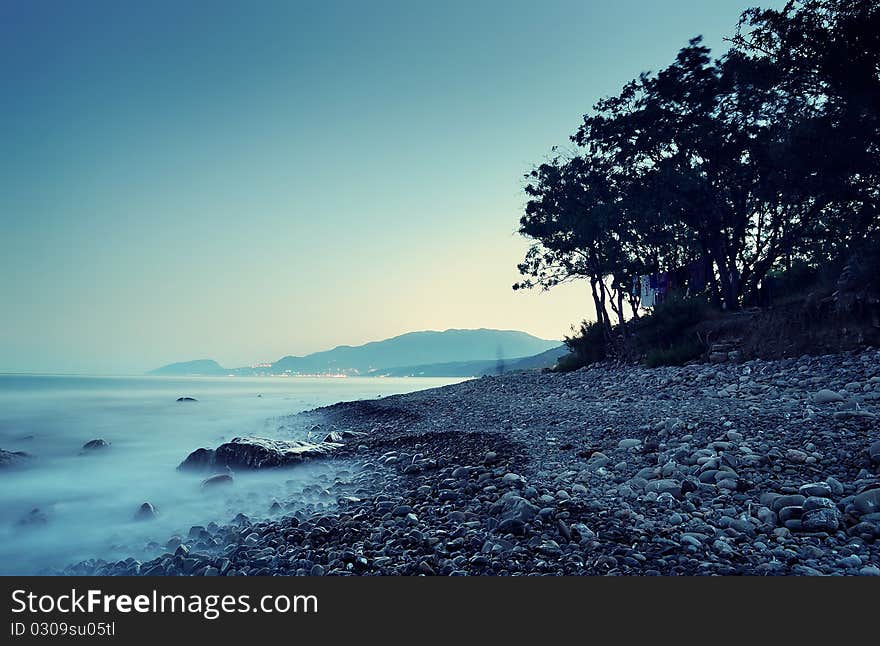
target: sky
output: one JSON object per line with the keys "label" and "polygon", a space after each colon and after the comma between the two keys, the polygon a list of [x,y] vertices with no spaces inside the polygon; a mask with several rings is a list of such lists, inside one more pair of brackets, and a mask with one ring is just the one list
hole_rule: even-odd
{"label": "sky", "polygon": [[151,2],[4,0],[0,7],[0,372],[139,373],[173,361],[212,357],[228,368],[388,337],[414,330],[482,327],[523,330],[545,338],[561,338],[573,323],[592,315],[587,285],[574,283],[546,293],[512,291],[528,242],[515,234],[525,201],[523,174],[564,145],[592,105],[644,71],[661,69],[697,33],[719,54],[743,9],[760,0],[574,1],[322,2]]}

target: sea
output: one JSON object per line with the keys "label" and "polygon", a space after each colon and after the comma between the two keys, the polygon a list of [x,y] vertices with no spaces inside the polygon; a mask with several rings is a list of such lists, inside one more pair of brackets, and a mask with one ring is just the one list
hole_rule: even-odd
{"label": "sea", "polygon": [[[177,471],[176,467],[190,452],[200,447],[213,447],[238,435],[321,440],[304,429],[293,431],[287,416],[340,401],[365,400],[446,385],[462,379],[423,378],[221,377],[191,378],[0,375],[0,449],[25,452],[33,456],[21,468],[0,468],[0,575],[55,573],[68,564],[90,559],[119,560],[130,557],[146,560],[161,553],[170,536],[186,536],[190,526],[229,522],[239,512],[254,518],[267,518],[273,501],[294,501],[312,483],[332,482],[335,469],[347,469],[350,465],[314,462],[286,469],[236,473],[234,486],[206,491],[200,485],[204,475]],[[158,512],[152,520],[135,520],[135,513],[144,502],[150,502]],[[110,446],[90,452],[82,445],[96,439],[104,439]],[[193,397],[196,402],[177,402],[179,397]]]}

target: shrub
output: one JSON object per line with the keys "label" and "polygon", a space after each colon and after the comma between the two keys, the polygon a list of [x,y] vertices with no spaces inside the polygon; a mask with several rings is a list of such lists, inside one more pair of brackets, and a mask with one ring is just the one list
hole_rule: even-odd
{"label": "shrub", "polygon": [[689,339],[676,344],[667,349],[655,349],[648,352],[645,357],[645,365],[652,368],[660,366],[680,366],[691,360],[699,358],[703,354],[705,347],[699,340],[693,339]]}
{"label": "shrub", "polygon": [[573,328],[573,335],[565,337],[564,341],[571,353],[559,359],[554,369],[557,372],[568,372],[605,359],[607,351],[605,334],[602,325],[597,322],[582,321],[579,329]]}
{"label": "shrub", "polygon": [[633,333],[633,343],[638,353],[645,355],[645,363],[651,367],[663,365],[680,365],[699,356],[706,349],[693,328],[698,324],[714,316],[716,311],[701,297],[685,298],[672,294],[669,298],[654,308],[653,313],[631,323],[631,329]]}
{"label": "shrub", "polygon": [[683,298],[673,295],[655,307],[652,314],[632,322],[632,328],[637,346],[642,352],[646,352],[657,349],[667,349],[687,339],[689,329],[714,315],[714,310],[703,297]]}

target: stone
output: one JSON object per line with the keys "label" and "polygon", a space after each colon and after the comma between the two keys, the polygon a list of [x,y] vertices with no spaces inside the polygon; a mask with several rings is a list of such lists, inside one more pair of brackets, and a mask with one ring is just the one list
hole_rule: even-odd
{"label": "stone", "polygon": [[833,496],[841,496],[844,492],[844,487],[838,480],[833,477],[827,477],[825,483],[830,487]]}
{"label": "stone", "polygon": [[803,504],[804,510],[807,511],[824,508],[829,509],[836,509],[836,506],[831,499],[813,496],[806,499]]}
{"label": "stone", "polygon": [[342,446],[341,444],[324,442],[318,444],[293,440],[287,441],[256,437],[238,437],[212,450],[202,448],[192,452],[177,468],[183,470],[203,470],[207,468],[221,469],[225,467],[236,469],[257,469],[283,467],[299,464],[307,460],[326,457]]}
{"label": "stone", "polygon": [[17,525],[21,527],[35,527],[44,525],[48,523],[48,515],[38,508],[34,508],[17,522]]}
{"label": "stone", "polygon": [[808,454],[802,451],[795,449],[788,449],[785,454],[786,459],[790,462],[798,464],[802,464],[806,462],[808,458]]}
{"label": "stone", "polygon": [[582,523],[575,523],[571,525],[570,531],[572,535],[582,540],[590,540],[595,538],[596,534],[586,525]]}
{"label": "stone", "polygon": [[880,512],[880,488],[875,488],[863,492],[855,496],[852,502],[857,511],[862,515]]}
{"label": "stone", "polygon": [[618,443],[618,449],[628,449],[637,447],[641,445],[642,441],[639,439],[631,438],[626,439],[621,439]]}
{"label": "stone", "polygon": [[801,518],[804,512],[804,508],[801,506],[788,506],[780,509],[778,513],[779,520],[784,524],[791,520],[797,520]]}
{"label": "stone", "polygon": [[861,558],[856,555],[852,555],[839,559],[837,562],[838,567],[850,569],[855,568],[859,568],[862,566],[862,562]]}
{"label": "stone", "polygon": [[813,401],[817,404],[825,404],[830,403],[843,402],[844,398],[838,393],[829,389],[822,389],[813,395]]}
{"label": "stone", "polygon": [[869,458],[874,464],[880,463],[880,440],[875,441],[869,446],[868,451]]}
{"label": "stone", "polygon": [[779,513],[779,511],[785,507],[794,506],[802,506],[806,500],[805,496],[798,494],[793,495],[785,495],[776,497],[771,503],[770,507],[774,512]]}
{"label": "stone", "polygon": [[805,511],[801,518],[801,528],[805,531],[818,531],[833,532],[837,530],[839,524],[837,508],[818,508]]}
{"label": "stone", "polygon": [[27,453],[22,451],[8,451],[0,449],[0,469],[20,466],[34,457]]}
{"label": "stone", "polygon": [[229,474],[218,474],[213,476],[209,477],[202,481],[201,487],[205,489],[214,488],[221,486],[226,486],[234,484],[233,476]]}
{"label": "stone", "polygon": [[82,449],[88,451],[92,451],[104,449],[109,447],[110,443],[102,439],[94,439],[85,443],[82,447]]}
{"label": "stone", "polygon": [[668,493],[675,497],[681,497],[681,485],[678,481],[671,479],[660,479],[651,481],[646,485],[646,491],[655,493],[657,494]]}
{"label": "stone", "polygon": [[514,473],[506,473],[502,478],[502,483],[509,486],[523,486],[524,482],[523,478],[519,475]]}
{"label": "stone", "polygon": [[135,513],[134,519],[138,521],[151,520],[157,516],[157,512],[153,505],[148,502],[144,502]]}
{"label": "stone", "polygon": [[502,520],[514,520],[526,523],[530,522],[539,513],[539,508],[520,496],[510,492],[503,496],[490,507],[490,512],[494,515],[501,515]]}
{"label": "stone", "polygon": [[832,495],[832,488],[826,482],[817,482],[802,485],[799,489],[799,494],[808,497],[813,497],[830,498]]}

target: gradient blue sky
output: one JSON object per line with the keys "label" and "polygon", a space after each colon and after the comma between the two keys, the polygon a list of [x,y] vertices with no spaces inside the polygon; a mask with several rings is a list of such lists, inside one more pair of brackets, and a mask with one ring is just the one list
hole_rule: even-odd
{"label": "gradient blue sky", "polygon": [[592,104],[641,72],[662,67],[697,33],[718,49],[733,29],[740,11],[758,0],[423,2],[175,2],[3,0],[0,11],[0,371],[140,372],[171,361],[211,357],[230,367],[377,339],[413,330],[479,326],[522,330],[558,339],[572,323],[591,314],[585,285],[568,285],[550,294],[511,292],[526,243],[514,234],[524,202],[522,174],[570,136]]}

